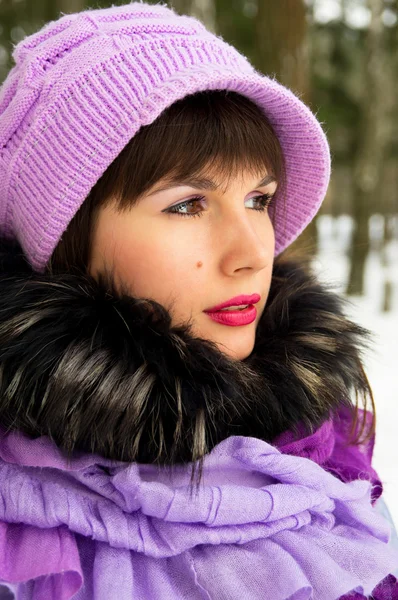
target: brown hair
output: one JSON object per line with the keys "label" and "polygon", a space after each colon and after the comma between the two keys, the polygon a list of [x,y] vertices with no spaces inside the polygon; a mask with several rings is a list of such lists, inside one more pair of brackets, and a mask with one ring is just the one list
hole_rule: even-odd
{"label": "brown hair", "polygon": [[[128,210],[155,184],[162,179],[177,181],[195,176],[214,173],[226,184],[231,175],[235,176],[247,170],[255,175],[273,174],[278,183],[278,187],[283,191],[285,179],[285,166],[283,154],[279,141],[268,119],[260,107],[246,97],[229,90],[215,90],[201,92],[187,96],[165,109],[153,123],[142,127],[110,165],[92,189],[66,230],[47,264],[47,271],[51,273],[64,272],[87,271],[97,211],[111,202],[115,202],[120,211]],[[273,224],[275,217],[275,203],[268,208]]]}
{"label": "brown hair", "polygon": [[[269,209],[271,219],[274,224],[276,211],[281,209],[279,202],[282,198],[285,187],[286,169],[282,149],[271,124],[261,108],[248,98],[232,91],[216,90],[201,92],[187,96],[168,107],[153,123],[142,127],[128,143],[99,179],[68,226],[45,268],[48,273],[86,273],[88,268],[94,227],[99,209],[114,201],[120,211],[128,210],[155,184],[162,179],[177,181],[190,177],[215,173],[226,183],[231,175],[235,176],[247,170],[255,175],[265,175],[264,169],[275,177],[278,183],[278,200]],[[358,415],[358,397],[357,392],[354,417],[350,435],[357,434],[351,443],[359,443],[365,427],[365,413],[359,433],[357,429]],[[370,398],[374,414],[375,408],[371,387],[361,366],[367,392],[366,396]],[[371,427],[362,441],[370,440],[375,430],[375,414]],[[291,248],[283,254],[290,256],[292,252]]]}

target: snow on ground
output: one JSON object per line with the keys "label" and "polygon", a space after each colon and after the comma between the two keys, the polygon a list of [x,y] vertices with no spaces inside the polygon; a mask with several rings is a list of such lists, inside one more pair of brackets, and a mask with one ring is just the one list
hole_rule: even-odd
{"label": "snow on ground", "polygon": [[[384,497],[394,521],[398,529],[398,340],[398,238],[387,246],[387,266],[383,266],[381,254],[373,249],[368,256],[365,271],[365,293],[363,297],[349,297],[348,316],[371,331],[374,336],[374,350],[366,353],[364,357],[365,369],[373,391],[376,409],[376,438],[373,465],[379,475],[384,487]],[[335,284],[334,290],[343,294],[348,275],[349,263],[346,252],[351,240],[352,223],[351,218],[345,215],[335,218],[326,215],[318,216],[317,223],[320,241],[320,248],[313,264],[321,280]],[[387,273],[393,285],[392,312],[382,313],[384,283]],[[381,218],[375,214],[370,221],[371,238],[377,242],[380,235]]]}

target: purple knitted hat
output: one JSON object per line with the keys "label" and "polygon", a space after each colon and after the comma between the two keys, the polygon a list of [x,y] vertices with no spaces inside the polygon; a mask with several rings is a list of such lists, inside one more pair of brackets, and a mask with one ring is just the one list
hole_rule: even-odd
{"label": "purple knitted hat", "polygon": [[237,50],[209,31],[195,18],[178,15],[166,6],[134,2],[123,6],[92,10],[63,16],[17,44],[13,53],[15,64],[0,89],[0,234],[7,238],[17,238],[33,268],[42,271],[66,228],[93,186],[140,127],[151,123],[171,104],[189,94],[212,89],[228,89],[247,96],[264,110],[278,135],[285,157],[287,170],[287,188],[278,190],[276,197],[283,191],[286,201],[286,224],[279,210],[275,224],[275,256],[288,246],[314,217],[326,193],[330,174],[330,155],[327,140],[318,121],[307,107],[290,91],[275,81],[259,73]]}

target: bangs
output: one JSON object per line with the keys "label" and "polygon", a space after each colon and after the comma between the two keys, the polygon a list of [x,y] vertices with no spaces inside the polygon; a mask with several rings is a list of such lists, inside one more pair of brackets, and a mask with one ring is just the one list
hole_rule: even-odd
{"label": "bangs", "polygon": [[101,198],[111,197],[121,211],[130,208],[159,181],[176,182],[199,176],[211,178],[222,187],[227,187],[231,178],[241,178],[245,172],[261,179],[267,174],[274,176],[279,186],[284,182],[285,170],[282,150],[278,139],[269,121],[261,109],[249,99],[235,92],[224,90],[199,92],[186,97],[167,108],[152,124],[142,127],[110,166],[102,179],[107,189],[102,189]]}

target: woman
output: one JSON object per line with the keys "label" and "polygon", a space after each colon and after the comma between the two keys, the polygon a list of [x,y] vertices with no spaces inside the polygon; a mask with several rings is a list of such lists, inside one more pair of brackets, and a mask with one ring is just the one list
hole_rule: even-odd
{"label": "woman", "polygon": [[178,16],[165,6],[136,3],[64,16],[18,44],[13,52],[16,64],[1,89],[2,180],[0,219],[3,243],[0,285],[0,407],[1,581],[18,599],[201,598],[255,599],[383,597],[396,593],[397,553],[389,543],[392,527],[376,508],[383,486],[371,465],[374,437],[373,414],[357,407],[360,398],[374,400],[360,358],[369,334],[344,316],[343,301],[316,280],[305,260],[283,253],[315,215],[325,195],[330,175],[330,153],[322,128],[307,107],[286,88],[255,71],[248,60],[193,18]]}

